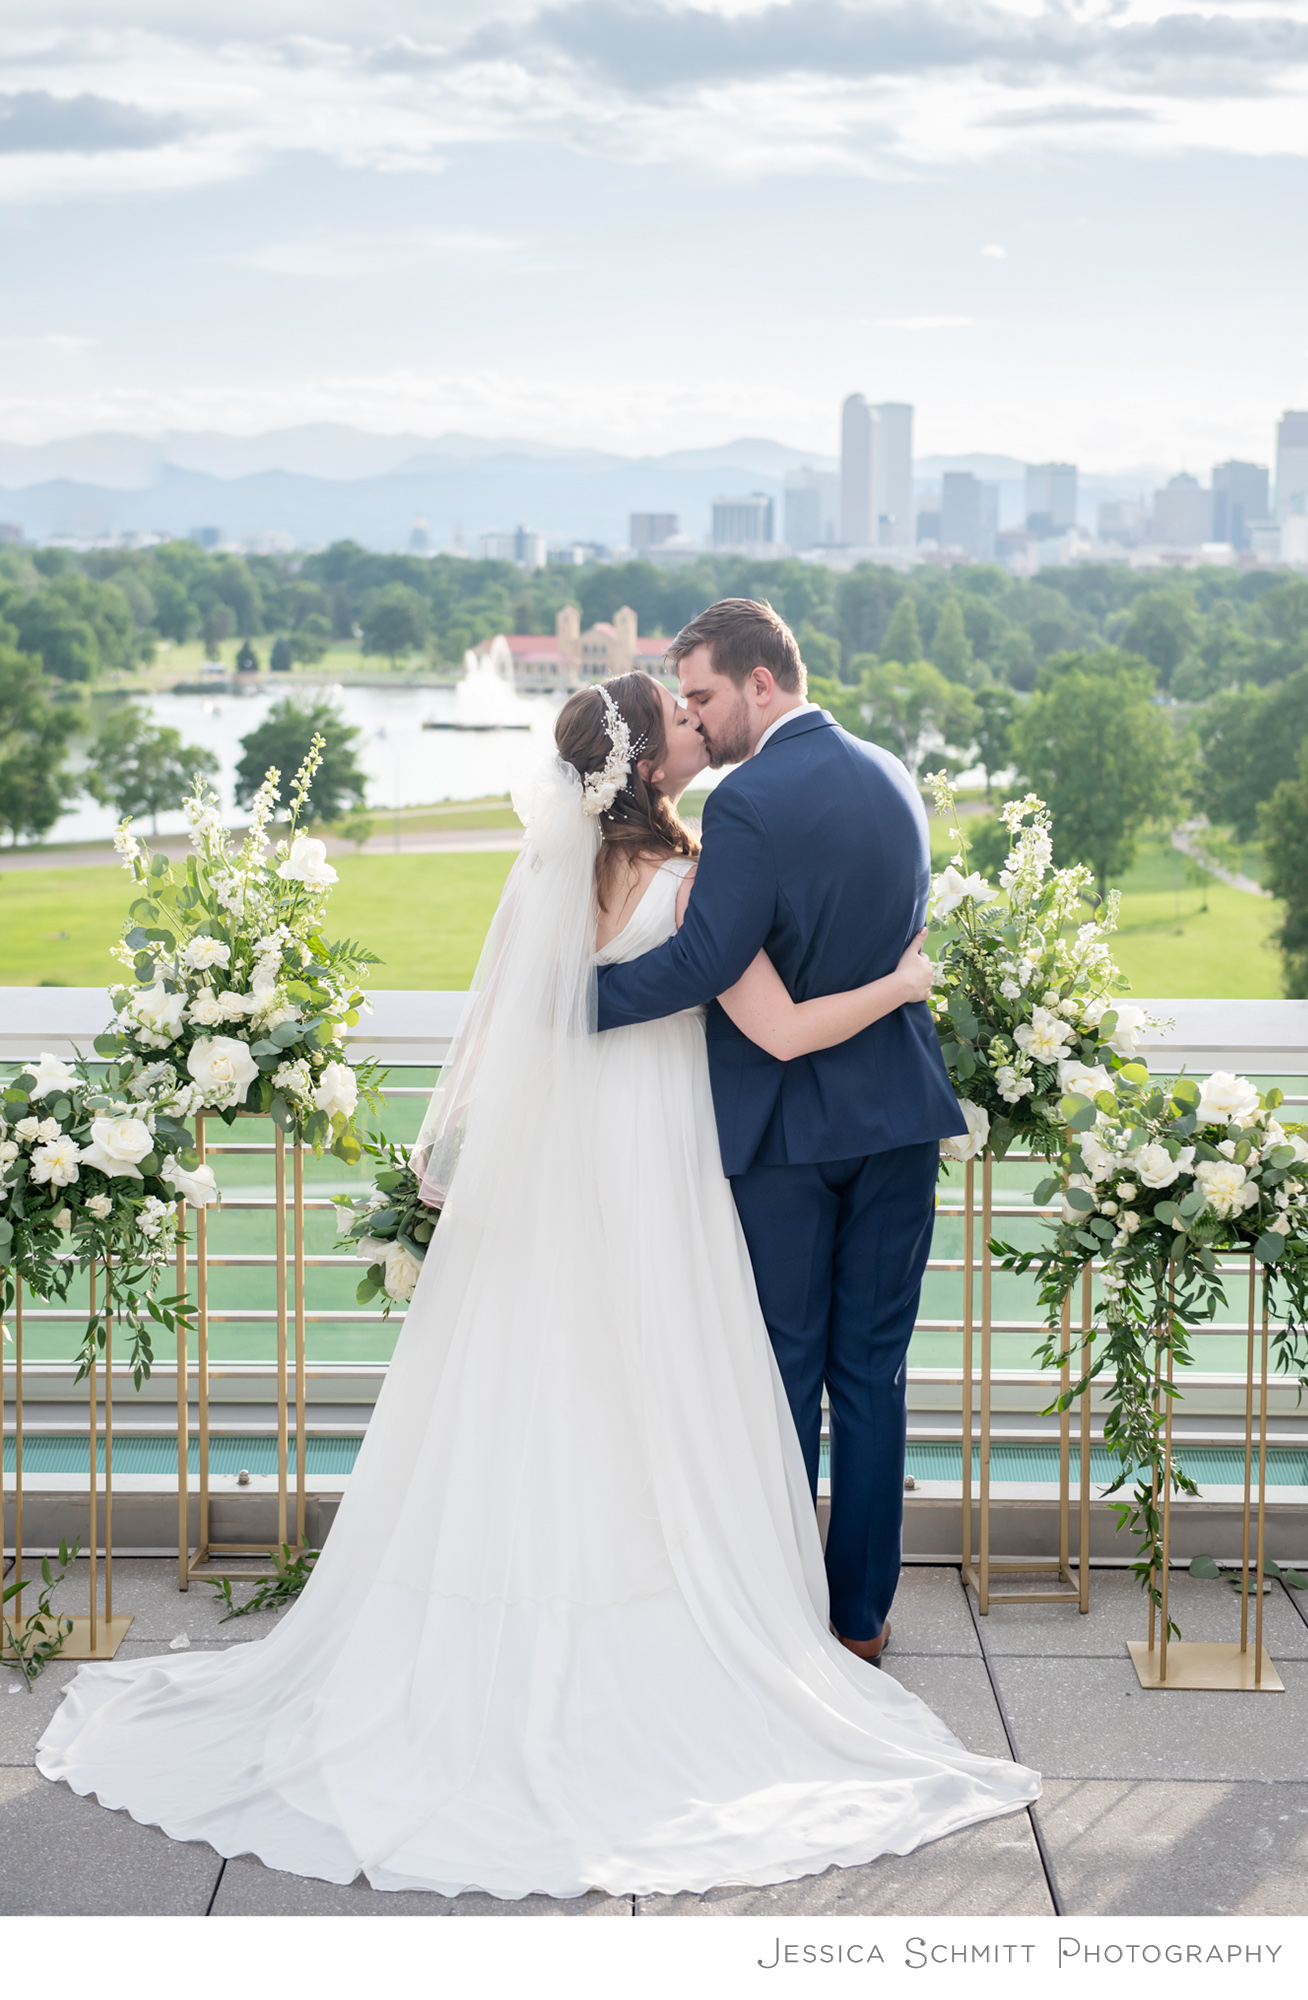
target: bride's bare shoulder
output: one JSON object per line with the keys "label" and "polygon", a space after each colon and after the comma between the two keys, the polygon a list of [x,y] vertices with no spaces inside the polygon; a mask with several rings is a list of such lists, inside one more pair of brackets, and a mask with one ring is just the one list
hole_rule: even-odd
{"label": "bride's bare shoulder", "polygon": [[659,871],[663,859],[654,855],[635,854],[627,863],[625,871],[610,890],[607,906],[601,902],[596,931],[596,949],[601,950],[626,927],[652,879]]}

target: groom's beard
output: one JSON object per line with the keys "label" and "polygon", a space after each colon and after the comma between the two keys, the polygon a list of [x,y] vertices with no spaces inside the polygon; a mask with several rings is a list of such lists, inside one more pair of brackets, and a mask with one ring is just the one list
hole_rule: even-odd
{"label": "groom's beard", "polygon": [[717,769],[742,762],[750,756],[753,748],[749,731],[749,708],[743,689],[725,715],[715,718],[712,737],[701,723],[701,732],[708,748],[710,768]]}

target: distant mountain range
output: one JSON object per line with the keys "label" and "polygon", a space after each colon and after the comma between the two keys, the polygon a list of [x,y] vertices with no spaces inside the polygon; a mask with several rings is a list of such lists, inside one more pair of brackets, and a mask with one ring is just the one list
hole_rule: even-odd
{"label": "distant mountain range", "polygon": [[[98,433],[32,446],[0,442],[0,519],[18,525],[33,542],[62,534],[80,539],[153,530],[179,536],[207,526],[236,541],[280,531],[300,546],[349,537],[376,548],[404,548],[416,516],[426,519],[433,548],[449,547],[457,528],[475,555],[478,534],[524,525],[549,537],[624,543],[631,511],[673,513],[690,536],[707,536],[715,497],[764,490],[776,500],[778,537],[785,474],[801,464],[834,471],[838,460],[762,438],[741,438],[719,446],[640,458],[511,438],[369,434],[346,425],[312,424],[247,437],[175,431],[154,439],[127,433]],[[969,470],[1000,484],[1002,518],[1020,513],[1021,461],[996,455],[923,458],[915,467],[919,483],[935,484],[943,470]],[[1163,476],[1148,468],[1113,479],[1082,483],[1098,497],[1137,493]]]}

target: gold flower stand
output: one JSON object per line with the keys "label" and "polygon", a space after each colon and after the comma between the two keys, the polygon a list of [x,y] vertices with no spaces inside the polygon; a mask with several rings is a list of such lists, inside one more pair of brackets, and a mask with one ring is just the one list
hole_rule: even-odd
{"label": "gold flower stand", "polygon": [[[99,1363],[94,1345],[88,1374],[89,1458],[88,1613],[78,1615],[59,1612],[60,1618],[71,1618],[72,1631],[64,1637],[57,1657],[74,1661],[107,1660],[115,1655],[133,1621],[133,1614],[115,1614],[113,1607],[113,1320],[112,1265],[108,1259],[103,1265],[104,1479],[103,1541],[104,1609],[99,1608],[100,1515],[99,1460]],[[14,1316],[15,1444],[13,1571],[6,1584],[23,1581],[23,1291],[21,1278],[15,1280]],[[90,1316],[95,1321],[100,1266],[92,1264],[90,1272]],[[16,1595],[10,1624],[19,1627],[32,1610]],[[0,1449],[3,1441],[4,1345],[0,1336]],[[12,1662],[18,1656],[7,1646],[2,1657]]]}
{"label": "gold flower stand", "polygon": [[[994,1206],[992,1153],[987,1149],[982,1160],[980,1218],[980,1376],[974,1368],[977,1263],[975,1161],[966,1162],[964,1194],[962,1456],[962,1578],[976,1594],[978,1613],[986,1616],[992,1603],[1074,1603],[1082,1615],[1089,1610],[1089,1520],[1091,1452],[1091,1398],[1088,1386],[1079,1399],[1079,1551],[1074,1575],[1070,1551],[1071,1483],[1071,1406],[1063,1406],[1059,1418],[1059,1544],[1057,1557],[997,1557],[991,1554],[991,1496],[993,1277],[991,1242]],[[1087,1262],[1082,1277],[1081,1374],[1088,1378],[1092,1332],[1091,1267]],[[979,1402],[978,1549],[973,1561],[973,1401]],[[1043,1573],[1054,1578],[1049,1587],[1034,1590],[995,1588],[995,1579]],[[1063,1302],[1063,1351],[1072,1348],[1070,1292]],[[1063,1362],[1059,1386],[1065,1399],[1071,1387],[1070,1361]]]}
{"label": "gold flower stand", "polygon": [[[274,1196],[276,1311],[277,1505],[276,1548],[289,1545],[296,1557],[305,1553],[307,1493],[305,1321],[305,1205],[303,1147],[293,1143],[290,1244],[288,1249],[287,1140],[279,1126],[271,1143],[206,1142],[204,1113],[195,1118],[195,1149],[202,1163],[208,1154],[273,1155],[275,1186]],[[191,1370],[186,1330],[179,1321],[177,1340],[178,1534],[179,1590],[187,1591],[190,1581],[236,1574],[244,1581],[273,1580],[276,1568],[223,1570],[219,1558],[273,1557],[269,1543],[214,1540],[211,1529],[209,1279],[211,1266],[252,1260],[210,1255],[207,1209],[194,1210],[194,1251],[199,1522],[197,1545],[190,1547],[189,1410]],[[288,1297],[288,1262],[294,1271],[294,1354],[296,1463],[293,1536],[289,1533],[291,1503],[289,1470],[291,1309]],[[186,1249],[178,1242],[177,1292],[189,1291]]]}
{"label": "gold flower stand", "polygon": [[[1240,1642],[1168,1642],[1171,1505],[1173,1356],[1169,1344],[1164,1385],[1160,1347],[1156,1350],[1154,1408],[1162,1423],[1164,1442],[1163,1474],[1153,1468],[1152,1495],[1155,1511],[1161,1502],[1162,1534],[1159,1566],[1149,1572],[1150,1600],[1147,1641],[1128,1641],[1128,1650],[1143,1690],[1283,1692],[1285,1687],[1263,1643],[1266,1542],[1266,1465],[1269,1374],[1269,1272],[1263,1270],[1260,1343],[1258,1321],[1258,1265],[1251,1253],[1248,1292]],[[1258,1382],[1256,1531],[1252,1520],[1255,1388]],[[1253,1647],[1249,1643],[1249,1601],[1251,1585],[1251,1540],[1255,1539]],[[1260,1348],[1257,1372],[1255,1366],[1256,1343]]]}

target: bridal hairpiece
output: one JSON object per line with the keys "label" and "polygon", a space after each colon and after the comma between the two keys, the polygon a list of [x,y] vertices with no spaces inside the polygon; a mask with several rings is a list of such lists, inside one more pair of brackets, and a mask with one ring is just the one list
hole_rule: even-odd
{"label": "bridal hairpiece", "polygon": [[647,744],[649,738],[643,734],[633,745],[628,726],[607,688],[600,685],[599,690],[606,712],[606,727],[611,746],[602,770],[585,774],[582,786],[581,812],[586,816],[595,817],[607,812],[626,785],[633,760]]}

